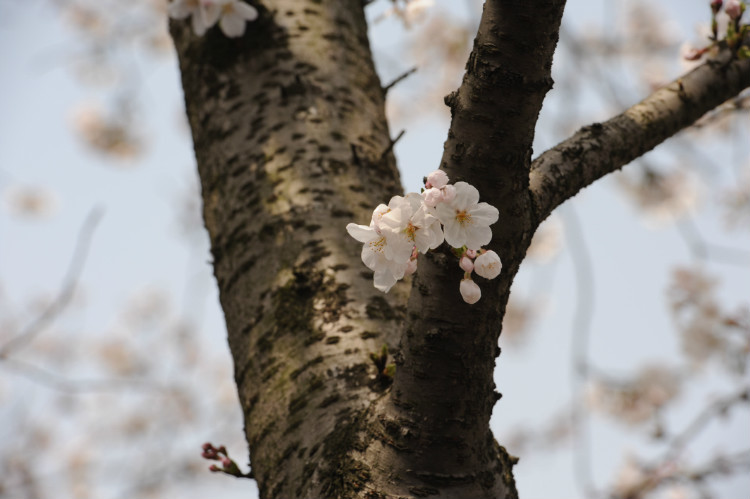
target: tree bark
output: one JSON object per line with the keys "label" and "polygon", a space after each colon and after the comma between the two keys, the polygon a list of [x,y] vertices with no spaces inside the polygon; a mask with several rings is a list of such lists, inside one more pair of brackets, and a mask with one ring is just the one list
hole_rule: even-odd
{"label": "tree bark", "polygon": [[[360,245],[345,232],[347,222],[368,223],[373,207],[402,192],[384,112],[385,93],[373,67],[362,0],[266,0],[253,3],[261,13],[241,39],[227,39],[215,28],[200,39],[191,33],[188,22],[172,22],[171,29],[179,58],[186,103],[201,180],[205,223],[210,235],[214,269],[226,322],[253,469],[263,498],[393,497],[490,498],[517,497],[512,471],[514,460],[492,437],[489,418],[499,396],[492,381],[497,345],[510,287],[538,224],[560,203],[591,182],[642,153],[748,85],[748,61],[713,66],[648,100],[607,124],[586,129],[532,163],[532,140],[543,98],[552,85],[550,70],[565,1],[561,0],[487,0],[461,88],[445,98],[453,114],[441,164],[453,181],[465,180],[478,187],[482,199],[500,209],[490,246],[502,257],[504,268],[497,281],[477,279],[485,296],[473,307],[462,302],[457,288],[462,274],[455,257],[444,247],[421,258],[412,289],[403,281],[384,296],[372,286],[372,274],[360,263]],[[386,344],[392,351],[398,368],[393,380],[379,373],[369,356]]]}
{"label": "tree bark", "polygon": [[172,22],[172,32],[179,57],[186,103],[201,180],[205,223],[210,235],[214,269],[225,317],[254,472],[262,497],[350,497],[366,488],[371,472],[349,454],[359,446],[357,429],[364,411],[385,387],[373,377],[374,367],[367,356],[385,344],[396,346],[408,287],[402,283],[386,296],[373,288],[371,275],[359,260],[360,247],[344,230],[346,223],[355,220],[366,223],[375,205],[402,191],[384,113],[384,95],[372,63],[363,9],[360,0],[315,1],[275,0],[259,7],[261,14],[242,39],[227,39],[216,28],[200,39],[191,33],[187,22]]}

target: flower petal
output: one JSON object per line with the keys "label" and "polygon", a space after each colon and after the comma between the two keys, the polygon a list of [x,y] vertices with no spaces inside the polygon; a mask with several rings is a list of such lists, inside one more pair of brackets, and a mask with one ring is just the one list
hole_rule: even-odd
{"label": "flower petal", "polygon": [[475,205],[479,202],[479,192],[475,187],[465,182],[458,182],[453,185],[456,191],[456,197],[451,203],[452,206],[460,211],[471,207]]}
{"label": "flower petal", "polygon": [[384,269],[385,270],[379,270],[375,272],[373,282],[375,288],[385,293],[387,293],[398,280],[389,271]]}
{"label": "flower petal", "polygon": [[221,16],[219,24],[222,31],[227,37],[234,38],[240,37],[245,34],[246,23],[245,19],[234,13],[229,13]]}
{"label": "flower petal", "polygon": [[258,12],[256,8],[246,3],[242,2],[235,2],[234,7],[235,12],[241,17],[247,21],[252,21],[258,18]]}
{"label": "flower petal", "polygon": [[200,10],[203,20],[207,28],[214,26],[219,19],[222,11],[222,7],[216,3],[210,2],[212,3],[205,3]]}
{"label": "flower petal", "polygon": [[476,225],[466,229],[463,245],[465,245],[470,249],[478,250],[489,243],[492,238],[492,232],[488,225]]}
{"label": "flower petal", "polygon": [[459,248],[466,244],[466,234],[459,223],[454,220],[443,221],[445,230],[444,233],[445,241],[451,246],[455,248]]}
{"label": "flower petal", "polygon": [[192,16],[191,20],[192,22],[192,26],[194,33],[198,36],[203,36],[208,28],[204,20],[204,16],[199,12],[195,12]]}
{"label": "flower petal", "polygon": [[365,243],[379,236],[372,227],[350,223],[346,225],[346,229],[350,236],[351,236],[358,241]]}
{"label": "flower petal", "polygon": [[494,224],[499,219],[499,211],[493,206],[487,203],[482,202],[470,211],[472,219],[474,223],[488,226]]}

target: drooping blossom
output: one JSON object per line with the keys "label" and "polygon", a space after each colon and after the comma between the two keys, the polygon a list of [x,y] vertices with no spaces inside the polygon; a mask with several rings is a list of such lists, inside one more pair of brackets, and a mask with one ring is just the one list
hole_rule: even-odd
{"label": "drooping blossom", "polygon": [[458,248],[464,246],[476,250],[489,243],[492,237],[492,233],[489,226],[497,221],[499,217],[499,213],[497,209],[487,203],[479,203],[479,193],[476,188],[465,182],[459,182],[455,184],[456,197],[451,201],[438,204],[436,208],[437,214],[445,229],[445,240],[452,246]]}

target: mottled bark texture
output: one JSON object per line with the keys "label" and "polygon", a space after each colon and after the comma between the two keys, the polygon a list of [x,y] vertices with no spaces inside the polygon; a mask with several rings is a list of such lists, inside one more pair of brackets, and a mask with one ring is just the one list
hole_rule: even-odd
{"label": "mottled bark texture", "polygon": [[[491,245],[504,261],[502,276],[490,282],[477,278],[484,295],[476,306],[465,305],[457,292],[461,273],[454,256],[443,248],[421,258],[411,292],[404,282],[385,295],[372,288],[371,274],[360,262],[360,246],[343,230],[348,222],[368,223],[372,209],[401,190],[384,113],[384,92],[372,65],[362,0],[266,0],[252,2],[261,13],[241,39],[227,39],[215,28],[201,39],[190,32],[188,22],[171,22],[202,186],[205,224],[208,229],[254,472],[262,498],[384,498],[388,497],[491,498],[517,497],[512,471],[513,460],[494,439],[489,429],[490,415],[499,396],[492,379],[498,338],[510,288],[537,225],[558,204],[598,177],[621,166],[748,85],[748,62],[718,62],[684,78],[681,85],[663,90],[610,123],[591,126],[537,161],[530,175],[534,128],[545,95],[552,85],[550,71],[564,0],[487,0],[461,88],[445,98],[453,117],[441,165],[454,181],[465,180],[478,187],[482,199],[498,207],[500,214]],[[368,355],[385,344],[395,353],[397,369],[394,381],[378,375]]]}
{"label": "mottled bark texture", "polygon": [[476,276],[484,297],[475,305],[464,304],[457,289],[463,273],[453,255],[444,249],[420,258],[408,307],[407,325],[397,365],[397,373],[388,406],[386,423],[409,431],[397,440],[398,446],[383,448],[383,455],[396,455],[402,468],[410,470],[441,497],[507,497],[516,495],[509,457],[495,441],[489,429],[490,416],[499,395],[494,386],[493,375],[501,325],[511,285],[535,229],[528,179],[535,125],[545,95],[552,86],[550,71],[565,1],[487,1],[461,87],[445,99],[453,114],[441,166],[453,181],[465,180],[478,188],[481,199],[497,207],[501,218],[493,227],[492,247],[501,257],[504,267],[499,279],[488,281]]}
{"label": "mottled bark texture", "polygon": [[360,0],[315,1],[276,0],[257,5],[261,14],[242,39],[227,39],[215,28],[200,39],[190,32],[188,22],[172,22],[172,31],[179,56],[187,108],[201,180],[205,223],[210,235],[214,267],[226,321],[253,468],[262,497],[347,497],[365,490],[371,471],[348,456],[359,444],[357,430],[363,412],[385,387],[372,377],[374,367],[367,356],[385,344],[396,347],[405,312],[405,283],[386,296],[373,288],[371,275],[359,259],[360,247],[344,230],[349,221],[368,223],[373,207],[401,191],[384,112],[382,89],[372,63],[363,10]]}

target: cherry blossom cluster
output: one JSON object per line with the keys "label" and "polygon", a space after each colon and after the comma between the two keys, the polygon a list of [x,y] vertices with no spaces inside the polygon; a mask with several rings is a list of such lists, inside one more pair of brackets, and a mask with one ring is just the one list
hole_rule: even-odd
{"label": "cherry blossom cluster", "polygon": [[387,205],[382,204],[375,208],[368,226],[349,223],[346,228],[349,234],[363,245],[361,257],[365,265],[374,272],[374,285],[379,291],[388,292],[397,281],[416,271],[418,253],[424,253],[439,246],[445,241],[452,247],[465,273],[459,287],[462,298],[469,304],[477,303],[481,296],[481,289],[472,279],[472,271],[487,279],[493,279],[499,275],[501,268],[500,259],[494,251],[481,249],[491,241],[492,234],[490,226],[498,220],[499,213],[496,208],[484,202],[479,203],[479,190],[465,182],[450,183],[446,172],[438,170],[429,174],[425,180],[425,187],[421,193],[409,193],[404,196],[394,196]]}
{"label": "cherry blossom cluster", "polygon": [[221,30],[227,37],[233,38],[242,36],[245,32],[246,22],[255,20],[258,16],[257,8],[238,0],[173,0],[168,7],[169,18],[178,19],[184,19],[191,17],[192,27],[196,35],[203,36],[206,31],[218,23]]}

